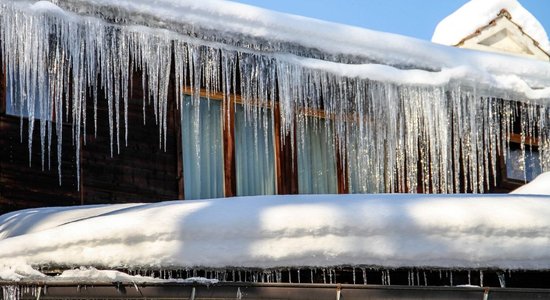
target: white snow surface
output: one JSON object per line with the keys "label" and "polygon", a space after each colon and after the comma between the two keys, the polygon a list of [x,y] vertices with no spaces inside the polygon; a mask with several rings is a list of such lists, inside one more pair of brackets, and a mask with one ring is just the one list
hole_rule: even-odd
{"label": "white snow surface", "polygon": [[483,26],[488,25],[490,21],[496,18],[502,9],[506,9],[512,15],[512,21],[519,25],[528,34],[539,43],[541,48],[547,52],[550,52],[550,44],[547,33],[541,23],[527,10],[516,0],[471,0],[465,4],[456,11],[444,19],[437,25],[432,38],[432,42],[439,43],[445,45],[456,45],[464,38],[475,32],[479,28]]}
{"label": "white snow surface", "polygon": [[445,83],[452,79],[468,79],[496,88],[520,93],[531,99],[550,98],[550,65],[547,63],[509,55],[483,52],[444,46],[421,40],[396,34],[381,32],[294,15],[281,13],[230,1],[210,0],[195,1],[191,0],[122,0],[114,2],[110,0],[57,0],[53,3],[68,5],[78,12],[78,7],[91,5],[104,8],[110,8],[125,12],[139,22],[144,22],[141,18],[157,18],[167,23],[171,22],[194,25],[198,28],[215,30],[221,36],[239,34],[260,38],[272,42],[282,41],[296,44],[336,55],[359,56],[367,56],[381,64],[350,64],[336,63],[299,57],[289,58],[283,53],[274,56],[280,60],[289,60],[307,67],[328,71],[352,77],[368,78],[374,80],[389,80],[394,83],[408,85],[416,82],[417,75],[414,70],[402,70],[383,65],[402,65],[435,70],[429,77],[421,76],[418,84],[436,85]]}
{"label": "white snow surface", "polygon": [[550,195],[550,172],[546,172],[539,175],[532,181],[522,186],[511,192],[511,194],[539,194]]}
{"label": "white snow surface", "polygon": [[[241,267],[261,268],[317,266],[362,265],[388,267],[493,268],[509,269],[550,269],[550,197],[542,195],[438,195],[372,194],[368,195],[311,195],[243,197],[194,201],[176,201],[151,204],[102,206],[107,212],[100,212],[99,207],[53,208],[24,210],[0,216],[0,225],[10,221],[12,226],[3,226],[0,244],[0,260],[5,268],[10,265],[89,266],[100,268],[177,268],[200,267],[212,268]],[[39,223],[48,215],[46,226],[44,222],[39,230],[29,224]],[[82,216],[73,220],[75,210]]]}

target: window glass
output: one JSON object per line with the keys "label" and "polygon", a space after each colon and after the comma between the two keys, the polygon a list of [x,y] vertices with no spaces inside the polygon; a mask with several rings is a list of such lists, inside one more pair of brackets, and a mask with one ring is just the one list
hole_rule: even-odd
{"label": "window glass", "polygon": [[531,181],[537,176],[542,173],[539,154],[538,150],[532,149],[531,150],[528,146],[525,151],[525,155],[523,160],[521,149],[514,148],[510,149],[509,154],[506,160],[506,168],[507,178],[522,181],[527,180],[527,182]]}
{"label": "window glass", "polygon": [[267,109],[260,109],[259,114],[254,121],[253,119],[254,112],[247,116],[243,105],[237,105],[235,112],[235,143],[236,159],[237,195],[241,196],[258,195],[270,195],[276,193],[275,165],[273,139],[273,128],[271,111]]}
{"label": "window glass", "polygon": [[336,156],[333,144],[333,136],[331,123],[327,123],[323,120],[311,117],[307,117],[304,122],[298,123],[298,139],[297,143],[298,157],[298,186],[300,194],[326,194],[338,192],[337,185]]}
{"label": "window glass", "polygon": [[350,140],[347,146],[348,148],[348,164],[347,162],[349,178],[347,183],[350,193],[375,193],[384,190],[376,184],[377,182],[381,183],[383,182],[375,172],[377,169],[374,162],[370,159],[368,146],[364,140],[358,138],[358,132],[352,132],[350,135]]}
{"label": "window glass", "polygon": [[191,97],[187,96],[183,99],[181,112],[182,114],[182,143],[185,199],[199,199],[224,197],[224,179],[223,175],[224,165],[223,151],[222,128],[221,101],[201,99],[200,105],[192,105]]}

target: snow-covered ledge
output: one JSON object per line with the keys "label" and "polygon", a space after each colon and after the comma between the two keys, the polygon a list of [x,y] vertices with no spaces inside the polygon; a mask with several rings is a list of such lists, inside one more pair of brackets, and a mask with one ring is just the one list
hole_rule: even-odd
{"label": "snow-covered ledge", "polygon": [[434,195],[375,194],[371,195],[312,195],[247,197],[193,201],[179,201],[150,204],[135,204],[31,209],[9,213],[0,217],[0,277],[13,278],[22,269],[22,278],[33,275],[32,269],[24,266],[69,268],[81,266],[102,268],[129,269],[228,268],[232,267],[249,268],[353,266],[445,268],[465,268],[528,269],[533,270],[550,269],[550,195]]}

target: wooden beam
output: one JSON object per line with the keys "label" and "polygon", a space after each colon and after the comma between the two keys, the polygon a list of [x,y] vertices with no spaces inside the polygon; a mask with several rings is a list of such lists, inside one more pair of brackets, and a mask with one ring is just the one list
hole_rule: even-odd
{"label": "wooden beam", "polygon": [[[280,115],[279,106],[275,106],[274,117],[274,125],[275,137],[274,141],[275,149],[275,153],[277,189],[277,194],[298,194],[297,148],[296,145],[296,133],[294,130],[294,139],[291,139],[291,135],[287,133],[283,138],[280,128]],[[292,143],[294,143],[294,148],[292,144]]]}
{"label": "wooden beam", "polygon": [[1,78],[0,79],[0,114],[5,114],[7,109],[6,106],[7,101],[6,100],[6,69],[0,55],[0,67],[2,68],[0,74]]}
{"label": "wooden beam", "polygon": [[178,199],[182,200],[185,199],[184,173],[183,162],[183,153],[181,119],[181,108],[176,110],[176,102],[174,98],[170,105],[171,106],[172,116],[174,124],[176,144],[176,180],[178,195]]}
{"label": "wooden beam", "polygon": [[235,146],[235,122],[235,111],[234,100],[229,96],[226,101],[223,101],[222,109],[223,133],[224,163],[224,187],[225,197],[237,196],[236,179],[236,169]]}
{"label": "wooden beam", "polygon": [[[540,142],[539,139],[533,137],[527,136],[525,138],[525,144],[531,146],[539,146]],[[520,144],[521,142],[521,134],[513,133],[510,134],[510,140],[508,140],[512,143],[516,143]]]}
{"label": "wooden beam", "polygon": [[337,180],[338,194],[348,194],[349,192],[348,178],[348,174],[345,162],[341,154],[339,144],[336,138],[335,145],[336,151],[336,164]]}

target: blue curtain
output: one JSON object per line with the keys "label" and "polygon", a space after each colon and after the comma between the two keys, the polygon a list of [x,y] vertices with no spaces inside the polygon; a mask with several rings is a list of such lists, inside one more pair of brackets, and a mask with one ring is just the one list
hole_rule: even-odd
{"label": "blue curtain", "polygon": [[185,199],[199,199],[224,197],[224,180],[223,173],[224,167],[222,129],[222,116],[221,101],[201,99],[199,105],[192,105],[191,97],[187,96],[182,100],[181,116],[184,183]]}
{"label": "blue curtain", "polygon": [[[235,140],[236,162],[237,190],[237,195],[241,196],[260,195],[270,195],[276,193],[273,136],[273,128],[271,111],[267,109],[254,109],[247,115],[242,105],[237,105],[235,112]],[[255,117],[255,121],[250,119]]]}
{"label": "blue curtain", "polygon": [[332,124],[320,119],[311,117],[306,117],[303,121],[298,123],[298,185],[300,194],[329,194],[338,192],[337,187],[336,155],[333,141]]}

